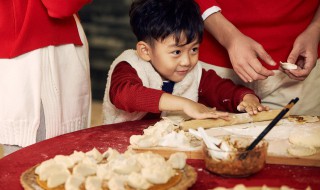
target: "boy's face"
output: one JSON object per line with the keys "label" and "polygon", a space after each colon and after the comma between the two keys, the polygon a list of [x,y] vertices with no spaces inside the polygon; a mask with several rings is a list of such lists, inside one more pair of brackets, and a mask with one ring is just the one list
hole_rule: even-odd
{"label": "boy's face", "polygon": [[[151,51],[149,51],[149,55],[150,61],[153,66],[156,70],[163,78],[163,79],[170,80],[175,82],[179,82],[183,80],[187,73],[191,71],[198,62],[198,54],[199,44],[196,40],[188,44],[185,43],[186,39],[184,35],[180,38],[180,43],[177,47],[175,39],[172,35],[166,38],[162,41],[155,41],[153,47],[151,47]],[[182,45],[180,46],[181,43],[186,45]]]}

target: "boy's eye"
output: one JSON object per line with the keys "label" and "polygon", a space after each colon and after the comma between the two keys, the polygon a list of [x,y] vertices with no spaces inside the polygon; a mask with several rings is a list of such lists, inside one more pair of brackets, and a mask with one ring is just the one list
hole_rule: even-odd
{"label": "boy's eye", "polygon": [[192,52],[196,53],[197,51],[198,53],[198,49],[200,48],[196,47],[194,48],[192,48]]}
{"label": "boy's eye", "polygon": [[178,55],[182,52],[180,50],[177,50],[172,52],[174,55]]}

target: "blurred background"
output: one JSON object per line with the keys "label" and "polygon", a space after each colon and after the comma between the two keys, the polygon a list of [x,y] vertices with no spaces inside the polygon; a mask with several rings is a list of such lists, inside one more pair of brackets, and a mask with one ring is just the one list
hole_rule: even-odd
{"label": "blurred background", "polygon": [[79,15],[89,43],[90,67],[91,71],[92,93],[93,100],[92,115],[92,120],[91,125],[93,126],[101,124],[101,116],[102,104],[108,71],[111,64],[116,57],[125,50],[135,48],[136,39],[135,38],[131,31],[128,13],[132,0],[93,0],[93,2],[82,9],[79,13]]}
{"label": "blurred background", "polygon": [[115,58],[126,49],[135,48],[135,44],[136,40],[131,31],[128,14],[130,5],[132,0],[93,0],[92,3],[84,7],[79,13],[80,18],[88,39],[89,44],[89,48],[91,71],[92,89],[93,99],[98,100],[102,100],[104,92],[107,74],[110,65]]}

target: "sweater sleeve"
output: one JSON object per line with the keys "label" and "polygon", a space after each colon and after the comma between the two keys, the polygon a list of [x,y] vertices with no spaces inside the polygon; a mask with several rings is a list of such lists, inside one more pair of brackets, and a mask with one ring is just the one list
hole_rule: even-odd
{"label": "sweater sleeve", "polygon": [[129,64],[125,62],[120,62],[115,68],[112,74],[111,81],[110,89],[109,93],[111,102],[119,109],[124,110],[130,112],[139,111],[143,112],[160,113],[159,108],[159,103],[161,95],[164,93],[162,90],[159,90],[145,87],[140,79],[137,74],[136,70],[129,65]]}
{"label": "sweater sleeve", "polygon": [[236,85],[229,79],[223,79],[217,75],[215,71],[213,70],[206,71],[203,69],[202,75],[199,88],[199,102],[204,104],[210,107],[216,107],[219,111],[238,112],[237,107],[243,99],[246,94],[253,94],[255,95],[254,91],[250,89],[240,85]]}
{"label": "sweater sleeve", "polygon": [[49,0],[42,0],[42,1],[48,12],[49,16],[56,18],[62,18],[71,16],[76,13],[85,5],[91,2],[92,0]]}

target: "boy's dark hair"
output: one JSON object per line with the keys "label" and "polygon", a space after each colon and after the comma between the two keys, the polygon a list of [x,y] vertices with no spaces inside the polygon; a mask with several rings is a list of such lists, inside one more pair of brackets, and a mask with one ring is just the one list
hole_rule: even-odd
{"label": "boy's dark hair", "polygon": [[198,4],[192,0],[133,0],[129,14],[131,27],[138,41],[145,41],[152,45],[153,40],[163,40],[170,35],[174,34],[177,46],[179,43],[181,34],[185,34],[187,40],[186,45],[196,40],[200,43],[202,40],[203,31],[204,27],[203,22],[199,8]]}

